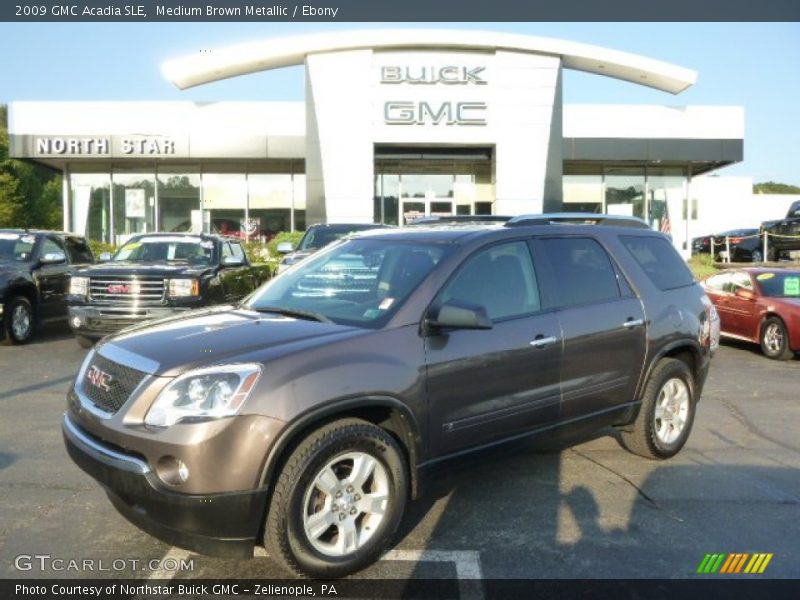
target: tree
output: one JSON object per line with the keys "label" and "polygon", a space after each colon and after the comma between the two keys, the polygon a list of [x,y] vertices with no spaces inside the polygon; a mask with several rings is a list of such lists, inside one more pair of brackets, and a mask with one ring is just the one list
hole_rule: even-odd
{"label": "tree", "polygon": [[769,181],[769,182],[756,183],[753,187],[753,193],[760,194],[800,194],[800,187],[793,185]]}
{"label": "tree", "polygon": [[41,228],[60,228],[62,221],[62,197],[61,176],[50,169],[18,160],[9,157],[9,139],[7,127],[7,107],[0,104],[0,227]]}

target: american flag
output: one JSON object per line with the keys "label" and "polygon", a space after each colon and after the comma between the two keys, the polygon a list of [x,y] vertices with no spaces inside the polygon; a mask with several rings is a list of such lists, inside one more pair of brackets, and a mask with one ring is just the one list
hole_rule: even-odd
{"label": "american flag", "polygon": [[669,215],[668,204],[665,200],[664,207],[664,211],[661,219],[660,226],[660,231],[666,234],[671,234],[671,225]]}

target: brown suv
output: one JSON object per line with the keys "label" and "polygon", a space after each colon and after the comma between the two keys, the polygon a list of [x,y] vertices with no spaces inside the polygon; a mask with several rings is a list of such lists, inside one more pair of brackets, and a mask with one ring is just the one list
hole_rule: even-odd
{"label": "brown suv", "polygon": [[408,500],[419,496],[421,475],[435,463],[480,448],[565,427],[620,427],[622,443],[631,451],[656,460],[671,457],[686,443],[709,366],[713,308],[664,234],[624,225],[544,224],[522,218],[503,223],[469,223],[364,232],[323,250],[266,284],[239,305],[206,309],[132,328],[107,339],[88,354],[69,393],[63,429],[67,449],[75,462],[103,485],[116,508],[137,526],[170,543],[212,555],[252,557],[254,545],[262,543],[285,568],[319,577],[338,577],[362,568],[378,558],[391,542]]}

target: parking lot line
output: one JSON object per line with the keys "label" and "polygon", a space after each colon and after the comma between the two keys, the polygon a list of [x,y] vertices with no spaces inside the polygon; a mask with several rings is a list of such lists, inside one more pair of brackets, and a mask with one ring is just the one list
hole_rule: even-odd
{"label": "parking lot line", "polygon": [[431,550],[390,550],[380,559],[384,561],[440,562],[451,562],[455,564],[457,579],[462,580],[479,580],[483,578],[480,563],[480,553],[476,551],[453,551]]}
{"label": "parking lot line", "polygon": [[165,555],[160,559],[160,568],[152,572],[148,579],[169,580],[173,579],[178,572],[177,568],[169,570],[164,569],[165,564],[168,564],[168,561],[175,561],[176,564],[180,564],[182,560],[188,559],[192,554],[192,552],[176,547],[171,547]]}

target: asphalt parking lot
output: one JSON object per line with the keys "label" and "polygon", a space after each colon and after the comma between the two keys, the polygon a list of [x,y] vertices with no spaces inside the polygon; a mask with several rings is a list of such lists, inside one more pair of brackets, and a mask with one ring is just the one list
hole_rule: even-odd
{"label": "asphalt parking lot", "polygon": [[[762,577],[800,578],[800,476],[800,358],[782,364],[762,357],[754,345],[724,343],[717,353],[688,445],[674,460],[655,463],[626,453],[608,434],[573,446],[525,444],[477,455],[441,470],[425,498],[409,506],[393,550],[381,561],[357,577],[420,578],[691,578],[706,553],[762,552],[775,554]],[[70,462],[63,449],[59,425],[69,383],[85,353],[65,329],[47,330],[28,346],[0,348],[0,577],[264,578],[285,576],[265,555],[248,562],[195,556],[161,543],[134,528],[116,513],[98,486]],[[176,572],[165,558],[189,560],[192,568]],[[69,560],[79,560],[82,568],[69,569]],[[45,555],[51,558],[18,559]]]}

